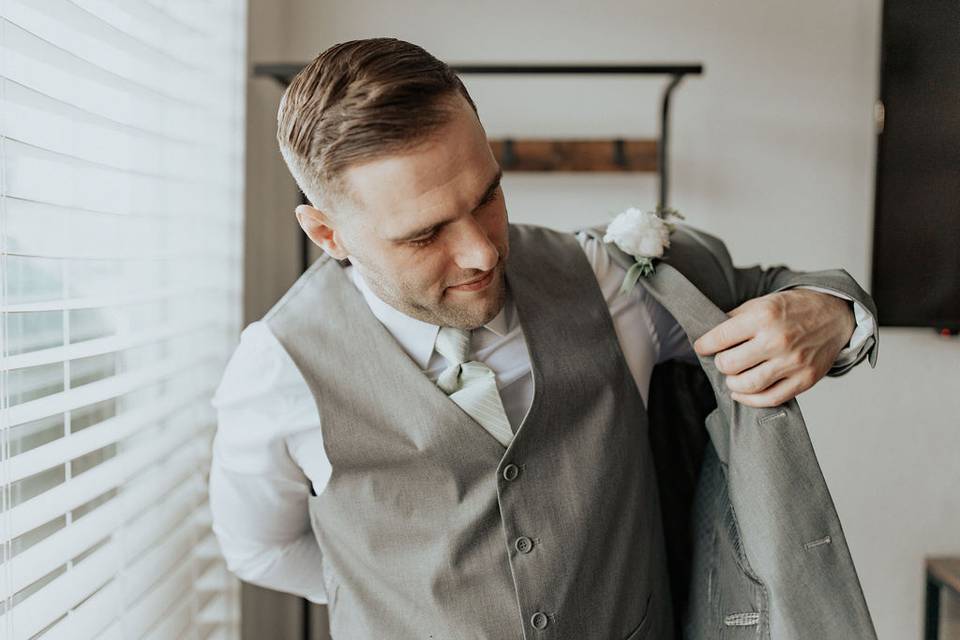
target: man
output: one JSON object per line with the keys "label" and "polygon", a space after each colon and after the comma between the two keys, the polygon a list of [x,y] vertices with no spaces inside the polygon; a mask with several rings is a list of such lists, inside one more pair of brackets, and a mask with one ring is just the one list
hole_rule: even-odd
{"label": "man", "polygon": [[[685,329],[646,284],[618,295],[625,270],[621,256],[604,244],[596,229],[574,235],[509,223],[499,170],[467,91],[448,67],[414,44],[383,38],[341,43],[322,53],[294,79],[280,103],[278,137],[284,158],[310,203],[295,211],[301,227],[326,252],[263,318],[246,328],[214,399],[219,421],[209,487],[215,529],[230,568],[245,580],[328,603],[334,638],[662,638],[671,635],[674,623],[658,490],[647,432],[646,401],[654,364],[678,358],[694,362],[714,355],[733,399],[747,407],[778,407],[829,373],[845,371],[875,346],[875,329],[865,294],[852,306],[829,281],[778,278],[784,271],[732,270],[731,318],[700,337],[693,352]],[[693,229],[677,236],[676,254],[699,251]],[[831,293],[799,287],[827,285]]]}

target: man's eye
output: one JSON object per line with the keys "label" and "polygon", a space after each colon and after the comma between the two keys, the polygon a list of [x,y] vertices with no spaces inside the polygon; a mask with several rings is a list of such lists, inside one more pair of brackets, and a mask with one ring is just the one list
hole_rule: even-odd
{"label": "man's eye", "polygon": [[481,203],[481,206],[488,204],[492,202],[496,199],[498,192],[500,188],[498,184],[498,187],[492,191],[488,197]]}
{"label": "man's eye", "polygon": [[425,246],[431,243],[435,239],[436,235],[435,233],[420,239],[408,241],[411,245],[419,247]]}

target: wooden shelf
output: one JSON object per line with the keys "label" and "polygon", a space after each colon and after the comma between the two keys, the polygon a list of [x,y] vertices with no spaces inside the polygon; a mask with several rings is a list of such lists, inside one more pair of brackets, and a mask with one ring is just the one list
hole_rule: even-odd
{"label": "wooden shelf", "polygon": [[546,172],[553,171],[598,172],[656,172],[658,168],[658,143],[653,139],[490,139],[490,146],[498,162],[504,171]]}

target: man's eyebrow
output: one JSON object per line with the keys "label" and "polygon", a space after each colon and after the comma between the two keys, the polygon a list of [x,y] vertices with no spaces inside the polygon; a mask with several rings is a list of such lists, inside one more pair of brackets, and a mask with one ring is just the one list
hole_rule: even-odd
{"label": "man's eyebrow", "polygon": [[[405,234],[402,237],[390,239],[394,242],[400,243],[408,241],[419,237],[428,235],[432,232],[441,228],[453,220],[447,219]],[[477,209],[490,199],[496,190],[500,185],[503,173],[502,168],[498,167],[497,173],[489,183],[484,192],[471,210],[471,213]]]}

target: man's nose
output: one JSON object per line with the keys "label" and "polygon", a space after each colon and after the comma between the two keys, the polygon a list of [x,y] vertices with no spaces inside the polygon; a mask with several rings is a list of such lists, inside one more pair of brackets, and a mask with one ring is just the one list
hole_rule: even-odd
{"label": "man's nose", "polygon": [[468,216],[464,221],[457,223],[457,232],[454,249],[454,260],[461,269],[476,269],[482,271],[488,271],[495,266],[499,258],[499,253],[497,247],[490,239],[486,231],[473,216]]}

